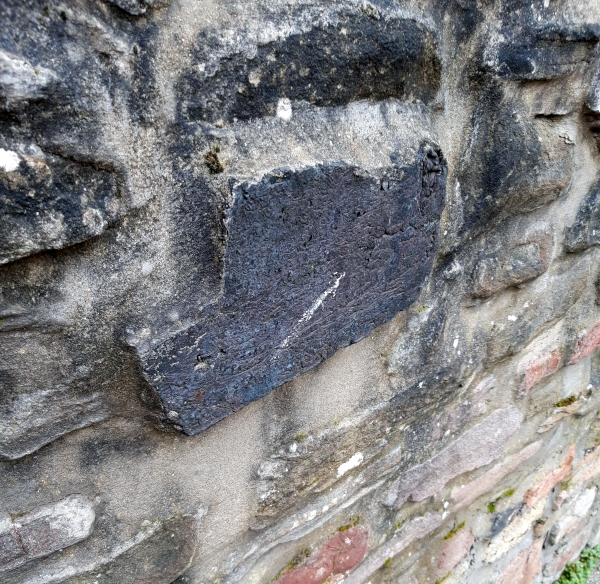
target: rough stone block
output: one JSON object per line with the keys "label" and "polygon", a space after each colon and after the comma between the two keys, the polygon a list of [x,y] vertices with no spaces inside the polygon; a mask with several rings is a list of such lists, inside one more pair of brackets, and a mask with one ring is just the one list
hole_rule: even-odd
{"label": "rough stone block", "polygon": [[600,474],[600,446],[597,446],[591,453],[586,456],[582,460],[573,471],[570,481],[574,485],[581,485],[594,478]]}
{"label": "rough stone block", "polygon": [[574,224],[565,232],[565,247],[568,252],[580,252],[592,246],[600,244],[600,181],[597,181],[590,190],[586,198],[578,211]]}
{"label": "rough stone block", "polygon": [[[240,120],[276,115],[278,99],[303,100],[321,107],[335,107],[362,99],[381,100],[390,97],[405,99],[410,95],[426,103],[431,102],[439,86],[440,64],[435,40],[428,29],[412,19],[374,19],[364,12],[342,14],[334,26],[315,27],[303,34],[293,34],[259,46],[251,60],[242,54],[233,54],[215,71],[207,68],[200,75],[197,69],[190,71],[182,84],[181,91],[184,96],[184,107],[189,119],[214,122],[236,118]],[[201,46],[197,59],[201,62],[211,61],[211,54],[201,54],[210,49]]]}
{"label": "rough stone block", "polygon": [[462,529],[457,533],[445,541],[438,563],[438,575],[443,577],[450,571],[454,569],[467,555],[476,539],[474,535],[470,529]]}
{"label": "rough stone block", "polygon": [[514,519],[496,536],[491,540],[485,552],[485,561],[492,564],[520,543],[527,534],[533,527],[533,523],[538,519],[542,517],[546,503],[546,499],[541,499],[531,508],[524,507],[522,511],[516,515]]}
{"label": "rough stone block", "polygon": [[186,571],[195,553],[198,541],[199,521],[203,514],[202,510],[198,516],[181,515],[144,525],[134,537],[111,554],[102,554],[97,559],[92,571],[89,564],[78,565],[71,560],[69,568],[71,573],[81,571],[76,575],[60,582],[67,584],[194,584],[181,575]]}
{"label": "rough stone block", "polygon": [[542,440],[531,444],[518,453],[508,457],[481,476],[465,485],[454,487],[451,492],[450,500],[455,510],[462,508],[469,505],[482,495],[488,492],[506,476],[516,470],[531,457],[536,454],[542,445]]}
{"label": "rough stone block", "polygon": [[552,527],[549,538],[550,545],[555,545],[570,534],[577,533],[578,529],[587,523],[587,515],[590,512],[595,500],[597,489],[595,488],[586,489],[571,501],[568,509]]}
{"label": "rough stone block", "polygon": [[532,242],[518,246],[499,257],[482,259],[476,266],[474,274],[474,286],[473,295],[482,298],[487,298],[499,291],[508,287],[520,285],[541,275],[548,268],[548,257],[542,257],[539,244]]}
{"label": "rough stone block", "polygon": [[440,526],[443,522],[442,513],[437,514],[428,514],[408,522],[395,532],[391,539],[369,554],[359,567],[352,572],[344,581],[345,584],[364,584],[370,576],[376,572],[389,558],[392,558],[400,553],[412,543],[425,537]]}
{"label": "rough stone block", "polygon": [[[91,534],[95,518],[94,506],[87,498],[81,495],[72,495],[53,504],[43,506],[16,517],[0,536],[0,570],[12,569],[34,559],[46,556],[56,551],[61,550],[85,539]],[[11,537],[17,542],[18,546],[10,541]]]}
{"label": "rough stone block", "polygon": [[345,573],[354,569],[361,563],[367,553],[368,545],[368,531],[361,527],[353,527],[344,531],[339,532],[333,536],[320,548],[317,556],[308,560],[307,564],[293,569],[284,574],[278,581],[281,584],[321,584],[331,576]]}
{"label": "rough stone block", "polygon": [[574,537],[569,539],[565,546],[560,546],[551,557],[544,567],[544,574],[553,580],[557,578],[565,568],[566,564],[574,560],[578,557],[585,545],[591,533],[591,522],[583,522],[582,528]]}
{"label": "rough stone block", "polygon": [[519,553],[508,565],[502,572],[498,578],[497,584],[531,584],[533,581],[542,570],[542,552],[543,540],[540,539],[527,549]]}
{"label": "rough stone block", "polygon": [[386,498],[386,505],[398,509],[407,501],[420,501],[437,493],[453,478],[464,473],[486,465],[501,456],[509,440],[519,428],[523,418],[521,412],[515,407],[497,410],[481,422],[465,432],[460,437],[429,460],[405,472],[391,487]]}
{"label": "rough stone block", "polygon": [[576,343],[569,361],[569,364],[575,364],[583,358],[592,354],[596,348],[600,347],[600,322],[598,322],[588,331],[582,334]]}
{"label": "rough stone block", "polygon": [[555,408],[554,412],[538,429],[537,433],[543,433],[549,430],[562,419],[580,411],[584,407],[585,403],[583,400],[579,400],[567,406]]}
{"label": "rough stone block", "polygon": [[455,432],[463,426],[470,420],[486,413],[486,399],[488,394],[495,385],[495,381],[494,376],[489,376],[484,379],[474,388],[467,401],[454,410],[449,412],[444,412],[438,415],[433,421],[433,428],[431,440],[435,441],[440,440],[444,436]]}
{"label": "rough stone block", "polygon": [[575,450],[573,445],[570,445],[568,452],[560,467],[550,472],[536,485],[525,492],[523,499],[526,505],[531,508],[535,506],[537,502],[548,494],[554,487],[557,484],[567,476],[571,470],[571,466],[575,457]]}
{"label": "rough stone block", "polygon": [[519,394],[524,395],[535,385],[544,378],[549,376],[559,369],[562,353],[561,348],[557,348],[531,360],[524,367],[521,383],[519,387]]}
{"label": "rough stone block", "polygon": [[12,152],[18,161],[18,165],[9,169],[0,167],[0,197],[4,204],[0,216],[0,264],[7,263],[45,249],[59,249],[84,241],[100,234],[115,222],[120,206],[117,182],[114,173],[45,153],[38,148],[30,154]]}
{"label": "rough stone block", "polygon": [[39,66],[34,67],[28,60],[0,51],[0,106],[4,109],[12,109],[17,105],[30,100],[38,100],[44,97],[45,89],[51,82],[55,76],[50,70]]}
{"label": "rough stone block", "polygon": [[359,340],[413,302],[432,267],[437,241],[439,220],[444,200],[445,164],[440,152],[428,146],[417,154],[415,164],[401,168],[391,165],[381,179],[346,164],[326,165],[265,175],[260,182],[243,182],[232,187],[232,203],[224,223],[223,299],[204,308],[193,324],[147,350],[138,345],[146,377],[158,393],[170,420],[189,434],[195,434],[323,361],[341,348]]}

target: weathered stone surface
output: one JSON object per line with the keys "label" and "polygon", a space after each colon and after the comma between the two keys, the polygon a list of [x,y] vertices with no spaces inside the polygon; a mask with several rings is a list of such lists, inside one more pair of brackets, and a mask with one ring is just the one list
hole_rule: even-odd
{"label": "weathered stone surface", "polygon": [[545,476],[534,486],[525,492],[523,499],[526,505],[532,508],[536,505],[538,501],[547,495],[554,487],[558,483],[568,475],[573,461],[575,457],[575,451],[573,445],[570,445],[568,452],[560,467],[552,471]]}
{"label": "weathered stone surface", "polygon": [[482,260],[477,264],[474,276],[474,295],[485,299],[498,291],[511,286],[517,286],[535,278],[547,270],[548,262],[547,254],[543,259],[538,243],[528,243],[516,247],[508,252],[505,257],[494,257]]}
{"label": "weathered stone surface", "polygon": [[336,575],[343,574],[356,568],[365,557],[368,547],[368,531],[361,527],[351,527],[332,536],[319,550],[317,556],[308,560],[307,564],[293,569],[287,572],[277,581],[281,584],[321,584],[326,581],[330,582],[329,578]]}
{"label": "weathered stone surface", "polygon": [[594,325],[590,330],[580,335],[580,337],[577,341],[570,359],[569,364],[575,364],[583,358],[592,354],[600,345],[600,322]]}
{"label": "weathered stone surface", "polygon": [[513,407],[495,411],[482,422],[476,425],[428,461],[410,469],[401,476],[390,489],[386,497],[386,504],[394,508],[399,508],[407,501],[420,501],[437,493],[451,479],[461,474],[488,464],[500,456],[506,447],[508,439],[518,430],[523,418],[521,412]]}
{"label": "weathered stone surface", "polygon": [[533,386],[546,377],[553,374],[559,367],[561,362],[562,352],[559,347],[554,350],[544,354],[530,361],[525,365],[519,390],[521,394],[527,393]]}
{"label": "weathered stone surface", "polygon": [[[196,70],[186,77],[182,91],[185,97],[182,106],[191,119],[214,122],[221,120],[244,119],[276,115],[278,99],[301,100],[323,107],[338,106],[361,99],[383,100],[389,97],[404,99],[410,96],[426,103],[432,102],[439,84],[440,66],[434,36],[420,23],[407,19],[376,19],[362,11],[350,16],[343,16],[334,26],[316,27],[302,35],[295,35],[260,46],[251,61],[244,55],[233,55],[215,71],[206,68],[200,74]],[[203,62],[210,61],[211,56],[204,53],[203,46],[197,60]]]}
{"label": "weathered stone surface", "polygon": [[568,252],[580,252],[592,246],[600,243],[600,182],[596,182],[596,184],[592,187],[578,212],[574,223],[568,230],[565,235],[565,247]]}
{"label": "weathered stone surface", "polygon": [[11,521],[5,519],[0,525],[0,571],[10,570],[37,558],[43,557],[77,543],[89,537],[92,531],[95,518],[94,505],[83,495],[72,495],[53,504],[40,507],[17,517]]}
{"label": "weathered stone surface", "polygon": [[468,400],[455,410],[438,415],[433,422],[434,427],[431,437],[432,441],[436,441],[447,435],[455,432],[467,423],[471,419],[484,414],[486,411],[486,399],[489,393],[495,387],[495,380],[493,376],[489,376],[476,385]]}
{"label": "weathered stone surface", "polygon": [[[573,0],[521,1],[368,0],[215,2],[207,0],[2,0],[0,12],[0,262],[0,502],[11,514],[82,492],[94,502],[96,521],[88,539],[30,560],[13,527],[20,517],[0,515],[0,548],[2,584],[264,584],[277,578],[379,584],[528,582],[551,582],[588,540],[596,542],[600,360],[592,332],[598,316],[597,190],[600,173],[600,4]],[[41,519],[22,526],[33,551],[46,527]],[[570,445],[583,462],[553,471]],[[517,405],[524,420],[512,434],[507,428]],[[525,498],[536,510],[548,499],[540,518],[521,501]],[[160,430],[199,432],[194,438]],[[485,563],[491,545],[500,556]],[[556,409],[567,396],[578,401]]]}
{"label": "weathered stone surface", "polygon": [[438,575],[445,576],[448,572],[452,570],[466,557],[476,538],[470,529],[461,529],[458,533],[449,538],[444,545],[438,563]]}
{"label": "weathered stone surface", "polygon": [[527,534],[533,527],[533,523],[543,515],[544,510],[546,503],[546,499],[540,499],[531,508],[525,507],[514,518],[500,533],[491,540],[485,552],[485,561],[492,564],[520,543]]}
{"label": "weathered stone surface", "polygon": [[379,547],[355,570],[345,580],[346,584],[362,584],[390,558],[392,558],[400,553],[412,543],[425,537],[440,526],[442,522],[441,514],[429,514],[415,519],[402,526],[399,530],[395,532],[390,540]]}
{"label": "weathered stone surface", "polygon": [[164,584],[179,583],[179,578],[186,570],[193,558],[198,538],[198,527],[196,518],[188,516],[179,516],[145,526],[144,533],[125,549],[111,557],[101,557],[100,565],[89,566],[77,575],[62,581],[66,584],[111,584],[115,583],[126,584]]}
{"label": "weathered stone surface", "polygon": [[104,0],[117,6],[127,12],[133,15],[137,16],[145,13],[147,9],[153,6],[156,0]]}
{"label": "weathered stone surface", "polygon": [[431,268],[437,239],[437,228],[444,198],[444,161],[436,150],[427,146],[412,168],[389,167],[389,178],[366,177],[359,169],[343,165],[326,166],[268,176],[259,183],[244,183],[233,188],[233,205],[227,213],[223,275],[224,295],[220,303],[207,307],[192,326],[156,346],[144,358],[145,375],[157,391],[172,420],[188,434],[197,433],[321,362],[340,348],[356,341],[412,303]]}
{"label": "weathered stone surface", "polygon": [[120,207],[117,183],[113,173],[87,165],[45,154],[33,145],[27,152],[15,153],[20,165],[13,170],[0,169],[0,198],[3,202],[0,218],[0,263],[6,263],[45,249],[59,249],[91,238],[98,235],[115,222]]}
{"label": "weathered stone surface", "polygon": [[52,80],[54,76],[50,70],[40,67],[35,67],[25,59],[21,59],[0,50],[0,91],[1,107],[9,109],[25,101],[42,99],[44,95],[44,89]]}
{"label": "weathered stone surface", "polygon": [[544,567],[544,574],[553,580],[557,578],[568,563],[575,560],[584,548],[591,531],[591,525],[583,523],[581,530],[574,537],[570,539],[564,547],[559,547]]}
{"label": "weathered stone surface", "polygon": [[502,572],[497,580],[497,584],[531,584],[537,576],[542,570],[542,552],[543,540],[538,540],[527,549],[519,553]]}
{"label": "weathered stone surface", "polygon": [[581,485],[594,478],[600,473],[600,446],[599,446],[586,456],[583,459],[572,472],[570,479],[574,485]]}
{"label": "weathered stone surface", "polygon": [[531,444],[518,453],[506,458],[503,462],[499,463],[484,474],[470,482],[453,488],[451,492],[451,501],[456,509],[469,505],[482,495],[489,491],[505,477],[517,469],[530,458],[536,454],[542,445],[541,440]]}
{"label": "weathered stone surface", "polygon": [[584,406],[583,400],[579,400],[567,406],[555,408],[554,413],[542,424],[538,430],[538,433],[543,433],[549,430],[558,422],[568,416],[579,412]]}
{"label": "weathered stone surface", "polygon": [[[2,312],[0,327],[0,347],[5,356],[0,366],[0,459],[17,459],[38,450],[42,446],[65,434],[105,419],[109,414],[108,405],[98,390],[89,387],[92,370],[78,348],[70,353],[67,348],[69,340],[67,335],[60,334],[67,323],[23,310],[18,306]],[[37,337],[31,335],[32,328],[49,331]],[[27,331],[22,337],[16,331]],[[36,359],[30,359],[34,353]]]}

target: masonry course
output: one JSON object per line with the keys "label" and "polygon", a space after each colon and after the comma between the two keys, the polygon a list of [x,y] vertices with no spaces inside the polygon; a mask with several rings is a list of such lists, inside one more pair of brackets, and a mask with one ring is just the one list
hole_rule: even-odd
{"label": "masonry course", "polygon": [[600,5],[590,1],[371,0],[214,2],[210,0],[4,0],[0,7],[0,578],[5,584],[440,584],[551,584],[586,545],[597,545],[600,532],[600,246]]}

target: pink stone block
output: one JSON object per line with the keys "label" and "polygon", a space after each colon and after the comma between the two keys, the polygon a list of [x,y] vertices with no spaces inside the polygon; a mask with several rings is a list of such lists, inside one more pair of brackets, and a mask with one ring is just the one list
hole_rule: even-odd
{"label": "pink stone block", "polygon": [[555,485],[562,480],[569,474],[575,455],[575,450],[573,444],[569,448],[568,453],[560,467],[550,472],[535,486],[525,492],[523,499],[527,506],[531,508],[541,499],[554,488]]}
{"label": "pink stone block", "polygon": [[592,354],[594,350],[600,346],[600,321],[594,325],[594,327],[590,330],[581,338],[577,341],[572,355],[569,364],[574,364],[583,358]]}
{"label": "pink stone block", "polygon": [[286,573],[278,580],[279,584],[322,584],[332,575],[343,574],[356,568],[363,561],[368,549],[368,530],[363,527],[354,527],[335,534],[319,549],[319,553],[305,564]]}
{"label": "pink stone block", "polygon": [[539,539],[527,549],[519,553],[503,571],[497,581],[497,584],[530,584],[542,570],[542,551],[543,539]]}
{"label": "pink stone block", "polygon": [[523,376],[519,390],[519,394],[525,394],[535,385],[544,378],[550,376],[559,368],[562,354],[560,348],[556,348],[528,362],[524,368]]}
{"label": "pink stone block", "polygon": [[472,546],[475,541],[475,537],[470,529],[462,529],[445,542],[438,564],[438,575],[443,577],[457,566],[467,555]]}

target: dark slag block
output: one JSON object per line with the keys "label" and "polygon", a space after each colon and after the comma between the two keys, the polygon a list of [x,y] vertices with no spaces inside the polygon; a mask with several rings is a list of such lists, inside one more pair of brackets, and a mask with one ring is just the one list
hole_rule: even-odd
{"label": "dark slag block", "polygon": [[[214,122],[220,119],[231,120],[235,118],[242,120],[274,115],[278,99],[284,97],[294,100],[302,100],[321,107],[339,106],[362,99],[382,100],[391,97],[412,101],[432,102],[439,88],[441,65],[438,57],[436,40],[430,31],[414,20],[374,19],[363,13],[341,17],[338,24],[312,30],[259,46],[256,54],[251,60],[242,54],[235,54],[221,60],[218,70],[203,76],[193,72],[185,77],[180,89],[186,114],[190,119]],[[198,43],[201,48],[196,56],[199,61],[209,61],[211,56],[202,52],[212,45],[208,39],[203,39]]]}
{"label": "dark slag block", "polygon": [[415,301],[431,269],[438,242],[438,225],[445,198],[445,163],[439,150],[427,146],[421,150],[417,163],[408,167],[389,166],[385,176],[374,177],[355,167],[339,164],[275,173],[257,183],[245,183],[233,187],[233,202],[225,221],[227,234],[223,265],[223,295],[220,301],[204,309],[193,326],[172,336],[141,357],[146,377],[160,396],[169,418],[191,435],[199,432],[328,358],[339,349],[357,341]]}

